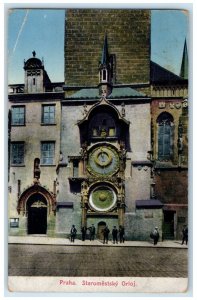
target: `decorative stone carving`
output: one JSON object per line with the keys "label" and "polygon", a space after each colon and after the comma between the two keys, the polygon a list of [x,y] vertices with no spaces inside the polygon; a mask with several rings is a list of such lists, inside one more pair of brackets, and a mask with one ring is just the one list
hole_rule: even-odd
{"label": "decorative stone carving", "polygon": [[179,102],[175,104],[175,107],[178,109],[182,108],[181,107],[181,103]]}
{"label": "decorative stone carving", "polygon": [[175,108],[175,104],[174,103],[170,103],[169,106],[172,110],[173,109]]}
{"label": "decorative stone carving", "polygon": [[159,108],[161,109],[166,107],[166,103],[164,102],[159,102]]}

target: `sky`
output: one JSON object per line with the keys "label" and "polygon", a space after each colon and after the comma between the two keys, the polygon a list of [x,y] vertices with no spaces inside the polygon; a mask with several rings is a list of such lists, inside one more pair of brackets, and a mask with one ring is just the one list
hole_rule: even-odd
{"label": "sky", "polygon": [[[23,69],[24,61],[32,57],[32,51],[35,50],[39,59],[44,58],[44,62],[45,68],[52,82],[64,81],[64,27],[65,11],[62,9],[57,10],[37,9],[17,9],[9,11],[7,22],[7,50],[8,72],[8,83],[24,83],[24,71]],[[168,69],[178,75],[180,71],[183,49],[185,38],[188,42],[188,17],[186,12],[181,10],[154,10],[151,14],[151,59],[155,62]]]}

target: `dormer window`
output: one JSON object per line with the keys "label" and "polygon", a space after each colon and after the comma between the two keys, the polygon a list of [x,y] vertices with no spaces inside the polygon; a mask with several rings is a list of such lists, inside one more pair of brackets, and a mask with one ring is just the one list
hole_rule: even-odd
{"label": "dormer window", "polygon": [[108,70],[104,69],[102,71],[102,81],[107,81],[107,71]]}

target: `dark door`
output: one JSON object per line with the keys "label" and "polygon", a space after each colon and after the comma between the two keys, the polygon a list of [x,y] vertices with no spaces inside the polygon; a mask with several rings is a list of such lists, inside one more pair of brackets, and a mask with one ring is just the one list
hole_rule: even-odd
{"label": "dark door", "polygon": [[47,208],[45,207],[30,207],[28,214],[28,233],[31,234],[46,234],[47,226]]}
{"label": "dark door", "polygon": [[46,234],[47,230],[47,202],[43,196],[39,194],[34,194],[34,195],[30,197],[27,203],[28,215],[28,234]]}
{"label": "dark door", "polygon": [[103,240],[103,229],[105,228],[106,224],[105,222],[99,222],[98,225],[97,233],[97,237],[99,240]]}
{"label": "dark door", "polygon": [[164,211],[164,216],[163,233],[163,239],[174,239],[174,217],[175,211]]}

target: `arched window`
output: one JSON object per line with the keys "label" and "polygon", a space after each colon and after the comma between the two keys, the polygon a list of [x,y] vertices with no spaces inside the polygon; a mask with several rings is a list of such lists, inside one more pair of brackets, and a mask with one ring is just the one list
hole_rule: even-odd
{"label": "arched window", "polygon": [[158,160],[165,161],[172,159],[173,153],[173,131],[174,127],[173,118],[169,113],[165,112],[159,115],[157,119],[158,131]]}

